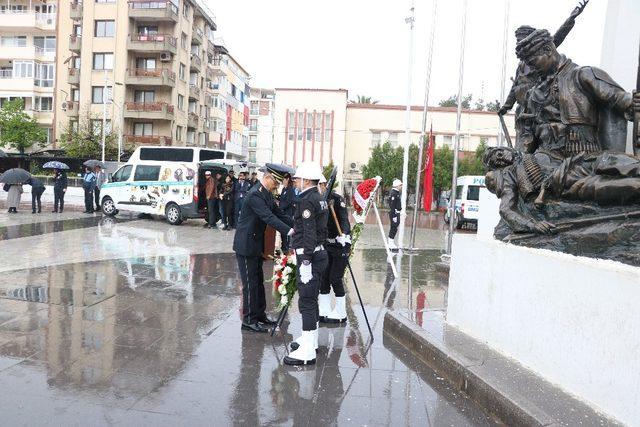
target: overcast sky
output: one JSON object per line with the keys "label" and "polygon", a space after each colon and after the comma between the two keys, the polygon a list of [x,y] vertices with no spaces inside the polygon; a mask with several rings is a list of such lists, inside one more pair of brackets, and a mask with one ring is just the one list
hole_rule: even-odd
{"label": "overcast sky", "polygon": [[[317,1],[283,0],[205,0],[217,17],[218,31],[216,37],[222,37],[231,54],[251,73],[251,87],[287,87],[348,88],[350,100],[360,94],[370,96],[381,103],[406,104],[409,42],[409,27],[405,22],[412,0],[321,0]],[[505,0],[469,0],[464,83],[464,93],[473,93],[477,99],[483,92],[485,100],[496,100],[500,94]],[[435,39],[430,104],[435,105],[440,100],[457,92],[461,29],[462,0],[439,0]],[[569,15],[578,0],[510,0],[507,77],[513,76],[517,63],[514,51],[516,27],[525,24],[549,29],[552,34]],[[560,50],[580,65],[599,65],[607,0],[591,0]],[[412,98],[413,104],[422,104],[433,0],[415,0],[414,58]]]}

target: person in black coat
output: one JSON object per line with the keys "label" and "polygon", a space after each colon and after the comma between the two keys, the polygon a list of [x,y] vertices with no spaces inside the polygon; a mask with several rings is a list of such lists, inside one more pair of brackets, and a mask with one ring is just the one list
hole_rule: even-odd
{"label": "person in black coat", "polygon": [[400,220],[400,214],[402,209],[401,202],[401,197],[402,181],[396,178],[393,182],[393,186],[389,198],[389,205],[390,227],[388,245],[390,249],[396,249],[397,247],[394,241]]}
{"label": "person in black coat", "polygon": [[51,213],[62,213],[64,208],[64,198],[67,188],[68,182],[66,173],[62,170],[55,169],[54,174],[54,209]]}
{"label": "person in black coat", "polygon": [[293,232],[291,219],[285,215],[275,203],[272,193],[280,184],[286,173],[292,173],[291,169],[283,165],[267,163],[263,169],[264,175],[261,181],[250,189],[244,200],[235,235],[233,246],[236,256],[243,287],[243,309],[242,330],[254,332],[268,332],[267,325],[274,325],[275,321],[268,318],[266,314],[266,306],[263,271],[263,260],[262,256],[264,248],[265,231],[267,224],[283,234],[288,235]]}
{"label": "person in black coat", "polygon": [[45,186],[41,181],[34,177],[32,177],[25,183],[32,187],[32,213],[35,214],[36,212],[36,206],[37,208],[37,213],[41,213],[41,197],[45,190]]}
{"label": "person in black coat", "polygon": [[245,197],[250,188],[250,184],[246,181],[244,172],[240,172],[238,179],[234,184],[234,213],[235,217],[234,222],[234,226],[237,226],[239,217]]}
{"label": "person in black coat", "polygon": [[[280,195],[279,204],[280,209],[289,217],[293,219],[295,207],[296,195],[292,184],[292,180],[290,176],[286,176],[283,182],[283,188]],[[282,247],[283,252],[287,252],[289,247],[288,237],[284,235],[281,235]]]}

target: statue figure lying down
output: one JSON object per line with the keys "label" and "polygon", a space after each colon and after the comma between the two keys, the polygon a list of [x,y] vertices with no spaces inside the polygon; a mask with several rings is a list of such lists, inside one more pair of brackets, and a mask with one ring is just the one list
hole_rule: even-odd
{"label": "statue figure lying down", "polygon": [[533,202],[534,208],[543,211],[548,201],[591,202],[601,206],[625,206],[640,203],[640,158],[621,153],[605,152],[587,154],[583,153],[567,158],[561,157],[551,152],[540,150],[532,154],[527,154],[505,147],[497,147],[487,149],[483,160],[487,170],[485,186],[500,199],[500,215],[514,233],[527,233],[548,234],[556,232],[556,225],[546,220],[537,220],[522,207]]}

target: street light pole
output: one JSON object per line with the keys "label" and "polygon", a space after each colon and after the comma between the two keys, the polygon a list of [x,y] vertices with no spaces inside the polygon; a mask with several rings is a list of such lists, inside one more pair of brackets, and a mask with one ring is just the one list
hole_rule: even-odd
{"label": "street light pole", "polygon": [[410,10],[411,16],[404,20],[409,24],[410,28],[409,59],[408,70],[407,93],[406,118],[405,136],[402,179],[403,189],[401,197],[401,209],[399,231],[399,242],[398,246],[401,252],[404,245],[404,237],[407,203],[407,195],[408,187],[407,183],[408,177],[409,150],[411,139],[411,97],[412,85],[413,63],[414,30],[415,14],[414,1]]}
{"label": "street light pole", "polygon": [[468,0],[464,0],[463,6],[460,60],[459,69],[458,98],[456,128],[456,133],[453,162],[452,185],[450,198],[449,215],[449,231],[447,245],[447,254],[451,255],[453,233],[455,228],[456,219],[456,202],[458,155],[459,153],[462,104],[463,78],[464,74],[464,60],[466,37],[466,24],[468,4]]}
{"label": "street light pole", "polygon": [[102,132],[102,136],[101,140],[102,148],[102,155],[101,160],[104,165],[105,159],[106,132],[107,101],[108,93],[107,94],[108,82],[107,71],[105,66],[104,74],[104,78],[103,97],[102,95],[103,101],[103,109]]}

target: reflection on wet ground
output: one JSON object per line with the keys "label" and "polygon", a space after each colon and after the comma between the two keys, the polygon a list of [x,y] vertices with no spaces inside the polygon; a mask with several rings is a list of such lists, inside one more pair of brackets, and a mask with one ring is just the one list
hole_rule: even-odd
{"label": "reflection on wet ground", "polygon": [[[0,279],[0,387],[11,392],[0,394],[3,424],[172,425],[491,425],[493,421],[391,339],[382,337],[382,320],[386,306],[418,307],[421,298],[425,309],[442,303],[440,287],[431,283],[429,261],[437,258],[438,250],[417,255],[410,265],[415,279],[421,281],[424,298],[406,292],[409,264],[405,256],[402,281],[396,282],[389,273],[383,250],[367,250],[358,252],[353,262],[365,304],[374,328],[375,341],[370,342],[362,313],[354,297],[348,310],[349,320],[347,327],[321,328],[319,336],[320,345],[317,367],[305,370],[283,368],[281,361],[288,343],[299,331],[300,320],[296,308],[275,337],[240,333],[240,287],[233,254],[177,254],[67,264],[6,272]],[[349,295],[356,295],[350,284]]]}
{"label": "reflection on wet ground", "polygon": [[[7,240],[41,235],[46,234],[86,228],[95,227],[106,219],[110,221],[116,221],[115,219],[103,217],[99,216],[88,216],[79,218],[55,220],[51,221],[26,223],[11,225],[0,226],[0,240]],[[129,219],[119,219],[118,222],[124,222]]]}

